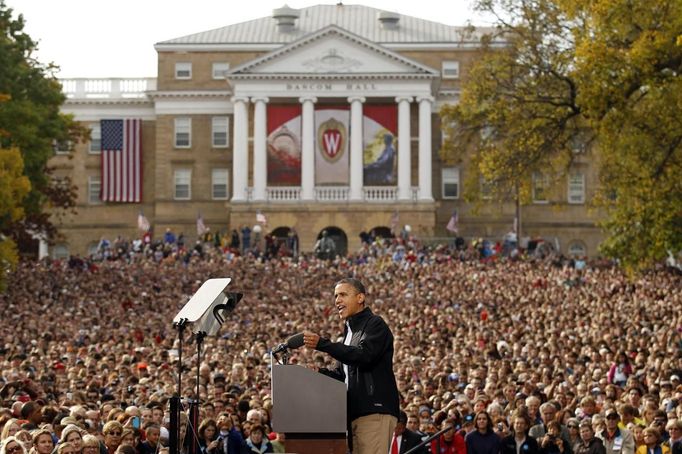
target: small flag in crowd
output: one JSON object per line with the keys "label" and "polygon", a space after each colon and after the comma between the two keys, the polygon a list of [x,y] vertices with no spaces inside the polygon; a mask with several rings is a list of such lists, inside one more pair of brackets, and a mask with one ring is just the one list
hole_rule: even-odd
{"label": "small flag in crowd", "polygon": [[140,202],[142,197],[141,119],[120,119],[118,120],[101,120],[101,166],[102,172],[100,197],[103,201],[116,202]]}
{"label": "small flag in crowd", "polygon": [[399,224],[399,214],[397,210],[395,210],[391,216],[390,224],[391,228],[391,233],[395,234],[397,232]]}
{"label": "small flag in crowd", "polygon": [[197,230],[197,235],[200,237],[204,235],[208,230],[208,229],[204,223],[203,217],[201,213],[198,213],[196,224]]}
{"label": "small flag in crowd", "polygon": [[138,229],[144,232],[148,232],[150,229],[150,224],[148,220],[141,211],[140,211],[138,215],[137,223],[138,225]]}
{"label": "small flag in crowd", "polygon": [[262,212],[258,211],[257,210],[256,217],[256,222],[261,224],[263,225],[267,225],[267,221],[266,217]]}
{"label": "small flag in crowd", "polygon": [[454,233],[458,233],[458,212],[454,211],[446,226],[446,230],[447,230]]}

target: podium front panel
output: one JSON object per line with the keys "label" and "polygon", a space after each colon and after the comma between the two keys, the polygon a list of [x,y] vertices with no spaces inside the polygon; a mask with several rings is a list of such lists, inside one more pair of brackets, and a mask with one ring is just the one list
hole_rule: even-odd
{"label": "podium front panel", "polygon": [[272,396],[273,400],[272,419],[273,428],[276,432],[293,433],[345,433],[347,424],[346,411],[346,383],[331,378],[301,366],[293,365],[274,365],[272,372]]}

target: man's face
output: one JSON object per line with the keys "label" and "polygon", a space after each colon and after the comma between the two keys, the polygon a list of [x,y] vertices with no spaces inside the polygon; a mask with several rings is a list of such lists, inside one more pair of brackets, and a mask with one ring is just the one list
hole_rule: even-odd
{"label": "man's face", "polygon": [[364,309],[364,301],[365,295],[358,292],[352,285],[344,283],[336,286],[334,294],[335,300],[335,306],[341,318],[345,320],[349,317],[359,312]]}
{"label": "man's face", "polygon": [[406,427],[404,423],[400,422],[399,421],[396,425],[394,432],[395,436],[399,436],[402,435]]}
{"label": "man's face", "polygon": [[408,417],[407,424],[407,428],[412,431],[417,431],[419,426],[419,421],[417,417]]}
{"label": "man's face", "polygon": [[554,419],[556,415],[556,411],[554,407],[550,405],[548,408],[543,408],[541,412],[541,416],[544,423],[546,424]]}
{"label": "man's face", "polygon": [[606,418],[606,426],[609,431],[615,431],[616,428],[618,424],[619,418],[618,414],[614,413],[610,413]]}
{"label": "man's face", "polygon": [[164,413],[162,409],[158,408],[154,408],[152,411],[152,418],[154,422],[158,424],[162,424],[163,420]]}

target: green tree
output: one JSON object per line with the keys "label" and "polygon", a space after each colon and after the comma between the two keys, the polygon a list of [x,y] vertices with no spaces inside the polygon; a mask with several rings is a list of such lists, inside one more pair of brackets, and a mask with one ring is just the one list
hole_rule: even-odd
{"label": "green tree", "polygon": [[[665,257],[667,249],[680,250],[680,143],[681,133],[679,72],[680,0],[672,0],[599,0],[479,0],[477,7],[498,17],[497,33],[484,38],[483,54],[471,71],[459,104],[445,107],[441,112],[446,136],[443,158],[449,161],[471,159],[472,169],[464,184],[470,200],[480,198],[479,179],[484,177],[495,199],[522,202],[529,200],[532,174],[539,172],[558,184],[562,182],[574,159],[574,147],[594,142],[601,180],[595,203],[607,209],[603,224],[607,237],[603,251],[621,259],[631,270],[645,267]],[[506,46],[491,46],[496,38],[504,38]]]}
{"label": "green tree", "polygon": [[61,181],[52,177],[53,172],[48,166],[48,160],[54,153],[54,143],[75,143],[87,137],[85,129],[73,120],[72,116],[61,114],[60,107],[66,99],[55,76],[56,66],[42,64],[35,59],[36,43],[23,31],[24,21],[21,15],[13,18],[13,11],[0,0],[0,93],[5,102],[0,102],[0,148],[18,148],[23,158],[24,173],[31,182],[30,193],[23,199],[23,216],[11,221],[4,220],[0,227],[0,232],[14,238],[21,246],[36,233],[43,233],[50,240],[58,233],[51,219],[51,214],[58,214],[60,210],[72,208],[75,204],[75,191],[69,180]]}
{"label": "green tree", "polygon": [[[23,217],[22,203],[30,190],[30,183],[27,177],[23,175],[24,168],[23,160],[19,151],[15,149],[0,149],[0,222],[6,223],[15,222]],[[5,290],[7,274],[16,264],[18,258],[17,254],[16,245],[12,239],[0,233],[0,292]]]}

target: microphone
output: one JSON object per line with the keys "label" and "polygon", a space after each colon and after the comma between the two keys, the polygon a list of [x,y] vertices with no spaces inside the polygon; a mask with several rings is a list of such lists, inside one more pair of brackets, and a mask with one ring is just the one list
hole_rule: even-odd
{"label": "microphone", "polygon": [[297,333],[297,334],[290,336],[284,343],[280,344],[274,349],[272,351],[273,355],[289,349],[293,350],[302,347],[304,344],[304,333]]}

